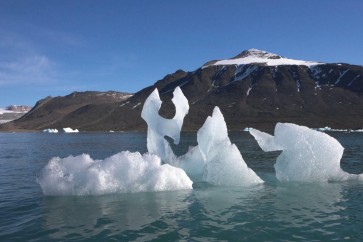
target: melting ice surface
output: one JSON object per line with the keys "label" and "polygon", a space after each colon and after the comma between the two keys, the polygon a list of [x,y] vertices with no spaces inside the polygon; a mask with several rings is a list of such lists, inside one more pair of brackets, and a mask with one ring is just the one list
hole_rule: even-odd
{"label": "melting ice surface", "polygon": [[162,191],[184,189],[192,189],[192,182],[182,169],[176,168],[166,164],[162,165],[159,157],[155,155],[147,154],[142,155],[138,152],[132,152],[124,151],[102,160],[93,160],[87,153],[79,156],[72,156],[62,159],[57,157],[51,159],[41,173],[37,180],[40,185],[45,195],[95,195],[113,193],[139,192],[152,191]]}
{"label": "melting ice surface", "polygon": [[232,144],[228,136],[227,127],[223,116],[218,107],[215,107],[212,117],[208,117],[204,124],[199,130],[197,134],[198,145],[189,149],[187,153],[179,158],[175,156],[169,144],[164,137],[166,135],[172,138],[178,145],[180,132],[184,117],[188,112],[189,107],[188,102],[178,86],[174,92],[174,97],[172,100],[176,108],[176,113],[174,118],[170,120],[165,119],[159,116],[158,111],[162,103],[159,96],[157,89],[149,96],[145,102],[142,113],[142,118],[148,123],[148,134],[147,143],[148,151],[159,156],[165,162],[175,166],[183,168],[190,177],[195,181],[204,181],[214,185],[223,185],[242,186],[258,184],[263,182],[254,171],[248,168],[241,154],[236,146]]}
{"label": "melting ice surface", "polygon": [[229,138],[226,124],[223,116],[218,107],[215,107],[212,116],[208,117],[203,126],[198,131],[197,136],[198,146],[191,148],[188,153],[174,161],[172,163],[184,169],[192,177],[198,180],[198,175],[201,180],[209,183],[215,185],[242,186],[258,184],[263,182],[252,169],[248,168],[241,154],[235,144],[232,144]]}
{"label": "melting ice surface", "polygon": [[354,179],[363,179],[362,175],[349,174],[341,169],[340,164],[344,149],[338,141],[332,137],[324,133],[310,129],[306,127],[288,123],[277,123],[273,136],[255,129],[250,128],[249,132],[253,135],[260,146],[265,151],[274,151],[283,150],[276,160],[275,169],[278,180],[283,181],[300,181],[304,182],[325,181],[338,181]]}

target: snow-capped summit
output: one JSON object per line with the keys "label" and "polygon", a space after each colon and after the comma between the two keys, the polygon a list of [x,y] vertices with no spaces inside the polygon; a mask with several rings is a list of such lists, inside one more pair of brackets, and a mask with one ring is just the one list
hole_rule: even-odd
{"label": "snow-capped summit", "polygon": [[244,51],[235,57],[231,58],[234,59],[236,59],[250,57],[266,59],[278,59],[283,58],[283,57],[273,53],[266,52],[266,51],[253,48]]}
{"label": "snow-capped summit", "polygon": [[324,64],[324,63],[312,61],[296,60],[283,57],[279,55],[256,49],[249,49],[244,51],[240,54],[230,59],[220,60],[208,65],[208,66],[213,65],[237,65],[256,64],[268,66],[291,65],[297,65],[312,66]]}

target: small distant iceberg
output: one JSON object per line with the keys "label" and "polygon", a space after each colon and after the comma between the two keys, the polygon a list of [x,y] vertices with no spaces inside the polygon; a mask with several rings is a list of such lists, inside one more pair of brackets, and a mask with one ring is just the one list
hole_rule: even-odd
{"label": "small distant iceberg", "polygon": [[332,131],[332,128],[331,128],[327,126],[322,128],[317,128],[318,131],[324,131],[322,132],[327,131]]}
{"label": "small distant iceberg", "polygon": [[330,127],[326,126],[327,127],[312,129],[315,130],[323,132],[329,131],[332,132],[363,132],[363,129],[355,129],[357,130],[349,129],[334,129]]}
{"label": "small distant iceberg", "polygon": [[[65,127],[67,128],[62,128],[62,132],[65,133],[77,133],[80,131],[77,129],[73,129],[69,127]],[[46,133],[59,133],[58,129],[54,129],[48,128],[49,129],[45,129],[41,132]]]}
{"label": "small distant iceberg", "polygon": [[343,129],[333,129],[330,127],[326,126],[326,127],[314,129],[316,130],[324,132],[326,131],[341,132],[349,132],[353,130]]}
{"label": "small distant iceberg", "polygon": [[48,128],[50,129],[45,129],[41,132],[46,133],[58,133],[58,130],[56,129],[52,129]]}
{"label": "small distant iceberg", "polygon": [[249,132],[251,128],[249,127],[247,127],[242,130],[245,132]]}
{"label": "small distant iceberg", "polygon": [[66,133],[77,133],[80,131],[78,129],[74,129],[74,131],[72,128],[68,127],[67,128],[63,128],[63,132]]}

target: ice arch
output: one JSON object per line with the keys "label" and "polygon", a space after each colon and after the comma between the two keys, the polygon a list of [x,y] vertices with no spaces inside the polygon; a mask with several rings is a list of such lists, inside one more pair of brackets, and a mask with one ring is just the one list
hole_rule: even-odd
{"label": "ice arch", "polygon": [[160,99],[158,90],[156,89],[152,92],[146,100],[144,104],[141,116],[148,124],[147,143],[147,147],[149,152],[157,155],[164,161],[171,160],[175,158],[175,156],[169,144],[164,137],[168,136],[173,139],[175,144],[179,144],[180,133],[185,115],[189,112],[189,106],[188,101],[184,95],[179,87],[176,87],[173,93],[174,97],[173,97],[172,101],[175,105],[176,111],[175,115],[173,119],[166,119],[162,117],[158,114],[162,102]]}
{"label": "ice arch", "polygon": [[275,127],[274,136],[268,134],[252,128],[249,131],[254,137],[264,152],[281,150],[282,152],[278,157],[276,161],[275,167],[277,179],[281,181],[300,181],[304,182],[325,181],[338,181],[354,179],[362,179],[362,175],[349,174],[341,169],[340,164],[344,149],[338,141],[332,137],[324,133],[318,131],[312,130],[307,127],[289,123],[278,123]]}

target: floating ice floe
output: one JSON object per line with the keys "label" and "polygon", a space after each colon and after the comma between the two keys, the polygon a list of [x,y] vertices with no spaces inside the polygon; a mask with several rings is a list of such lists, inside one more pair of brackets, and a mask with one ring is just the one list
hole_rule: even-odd
{"label": "floating ice floe", "polygon": [[45,129],[41,132],[46,133],[58,133],[58,130],[56,129]]}
{"label": "floating ice floe", "polygon": [[68,127],[66,128],[64,128],[62,129],[64,133],[77,133],[80,131],[78,129],[74,129],[74,131],[72,128]]}
{"label": "floating ice floe", "polygon": [[355,179],[359,180],[363,179],[362,175],[350,174],[342,170],[340,166],[340,161],[342,157],[344,149],[338,141],[332,137],[324,133],[310,129],[306,127],[288,123],[277,123],[273,136],[255,129],[251,129],[250,132],[264,151],[277,151],[281,150],[282,152],[278,157],[276,161],[275,167],[277,179],[281,181],[300,181],[304,182],[325,181],[338,181]]}
{"label": "floating ice floe", "polygon": [[87,154],[76,156],[71,156],[62,159],[58,157],[52,158],[42,170],[37,179],[45,195],[51,196],[74,195],[82,196],[83,195],[97,195],[115,193],[163,191],[186,189],[192,189],[192,182],[182,169],[171,166],[167,164],[162,165],[160,158],[156,155],[146,154],[142,155],[138,152],[124,151],[102,160],[94,160]]}

